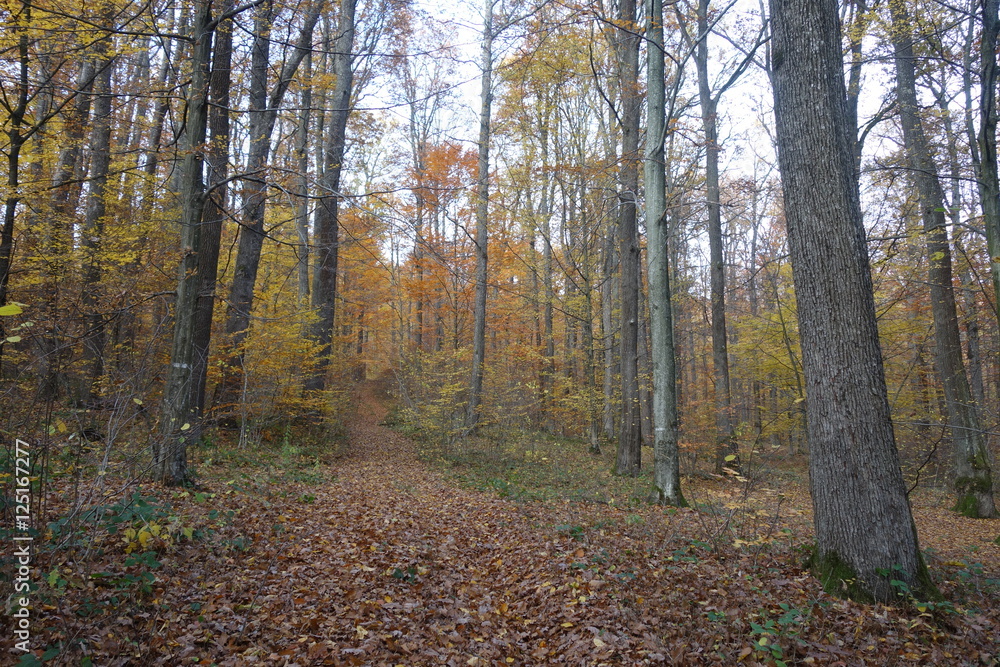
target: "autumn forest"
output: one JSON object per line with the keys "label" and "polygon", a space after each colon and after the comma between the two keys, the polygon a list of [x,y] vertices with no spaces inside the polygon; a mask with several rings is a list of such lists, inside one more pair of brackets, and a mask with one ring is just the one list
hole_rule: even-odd
{"label": "autumn forest", "polygon": [[1000,659],[1000,521],[993,488],[1000,415],[1000,185],[997,154],[998,0],[772,0],[768,2],[474,0],[435,7],[406,0],[96,0],[5,0],[0,7],[0,144],[5,172],[0,192],[0,508],[0,583],[11,628],[0,647],[18,665],[758,664],[993,664]]}

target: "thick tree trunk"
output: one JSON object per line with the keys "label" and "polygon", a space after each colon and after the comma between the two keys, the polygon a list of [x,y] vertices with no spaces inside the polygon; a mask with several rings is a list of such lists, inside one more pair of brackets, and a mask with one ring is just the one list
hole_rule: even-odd
{"label": "thick tree trunk", "polygon": [[495,35],[493,23],[493,0],[486,0],[481,55],[481,90],[480,127],[478,149],[475,246],[476,250],[475,289],[473,309],[473,338],[469,396],[465,425],[467,430],[473,430],[479,425],[484,375],[488,263],[489,169],[489,154],[491,131],[493,56],[493,40]]}
{"label": "thick tree trunk", "polygon": [[842,60],[840,25],[836,0],[770,0],[773,29],[773,82],[779,163],[783,184],[786,220],[798,309],[809,416],[810,472],[816,540],[813,568],[828,591],[860,599],[896,602],[902,601],[892,579],[903,581],[918,599],[937,594],[921,556],[895,445],[877,328],[871,275],[853,158],[853,131],[848,122]]}
{"label": "thick tree trunk", "polygon": [[621,351],[622,417],[620,426],[615,470],[617,474],[637,476],[641,468],[641,444],[640,399],[638,371],[638,334],[640,267],[637,215],[639,128],[641,96],[638,83],[639,41],[636,23],[636,0],[621,0],[615,47],[621,92],[622,150],[619,169],[618,216],[618,229],[620,248],[621,288]]}
{"label": "thick tree trunk", "polygon": [[313,286],[312,304],[319,314],[312,331],[312,337],[320,346],[319,356],[313,373],[304,385],[306,390],[318,391],[324,389],[333,349],[332,344],[335,323],[339,248],[339,209],[341,198],[340,184],[346,145],[346,130],[353,88],[353,54],[356,0],[341,0],[338,32],[333,44],[333,72],[335,79],[329,115],[327,141],[324,152],[324,169],[319,181],[321,197],[316,216],[316,263]]}
{"label": "thick tree trunk", "polygon": [[654,466],[653,495],[656,503],[685,506],[680,484],[677,426],[676,372],[671,299],[668,235],[668,222],[666,218],[666,177],[664,143],[665,139],[665,107],[662,0],[647,0],[648,77],[647,108],[648,125],[646,135],[644,174],[648,246],[647,254],[653,387]]}
{"label": "thick tree trunk", "polygon": [[950,244],[945,215],[944,195],[918,111],[915,65],[910,18],[904,5],[891,2],[892,25],[897,99],[905,149],[918,197],[928,253],[928,277],[935,334],[935,357],[937,370],[944,389],[949,424],[955,449],[955,489],[957,496],[956,510],[969,517],[993,517],[996,513],[992,491],[992,479],[988,450],[968,381],[963,360],[955,296]]}

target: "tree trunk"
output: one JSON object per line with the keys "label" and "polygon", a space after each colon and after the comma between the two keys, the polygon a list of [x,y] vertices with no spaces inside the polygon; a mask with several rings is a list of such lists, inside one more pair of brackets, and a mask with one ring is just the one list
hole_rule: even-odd
{"label": "tree trunk", "polygon": [[544,289],[543,297],[544,301],[544,337],[543,368],[540,377],[543,419],[546,430],[552,430],[556,424],[552,414],[555,367],[555,349],[553,304],[554,300],[552,234],[551,224],[552,208],[550,194],[549,149],[549,124],[548,103],[541,101],[546,110],[539,119],[539,140],[541,145],[542,171],[540,175],[541,200],[538,211],[542,241],[542,273]]}
{"label": "tree trunk", "polygon": [[945,218],[944,195],[918,111],[912,29],[906,7],[898,3],[890,3],[897,97],[905,150],[918,196],[928,255],[928,277],[935,334],[935,357],[937,370],[943,387],[955,451],[955,489],[957,496],[956,510],[969,517],[993,517],[996,513],[992,492],[992,479],[988,452],[964,366],[958,322],[949,236]]}
{"label": "tree trunk", "polygon": [[918,599],[937,595],[921,556],[895,444],[876,322],[872,282],[853,156],[853,130],[848,123],[838,11],[836,0],[770,0],[773,29],[773,81],[779,166],[782,177],[788,236],[798,308],[809,415],[810,474],[817,545],[811,564],[827,591],[859,599],[898,602],[903,600],[891,580],[901,580]]}
{"label": "tree trunk", "polygon": [[[227,186],[230,133],[230,97],[233,20],[228,18],[217,26],[209,89],[209,95],[212,102],[209,114],[210,146],[207,158],[207,197],[205,201],[197,254],[197,295],[193,339],[192,409],[194,414],[190,438],[194,443],[201,439],[202,419],[205,403],[206,386],[221,239],[227,206]],[[222,14],[232,11],[235,0],[223,0],[219,9]]]}
{"label": "tree trunk", "polygon": [[300,93],[300,106],[296,154],[299,173],[298,178],[299,195],[296,202],[297,266],[298,299],[301,306],[308,305],[310,297],[310,259],[309,200],[309,152],[310,124],[312,100],[312,57],[311,53],[306,56],[305,80]]}
{"label": "tree trunk", "polygon": [[602,436],[609,441],[615,437],[614,407],[615,352],[615,333],[613,321],[613,303],[615,299],[617,277],[615,273],[616,259],[616,234],[612,226],[604,240],[603,259],[603,277],[601,285],[601,324],[603,356],[603,367],[602,390],[603,395],[602,416]]}
{"label": "tree trunk", "polygon": [[639,248],[637,218],[638,168],[638,150],[641,95],[638,84],[639,40],[636,24],[636,0],[621,0],[618,28],[614,45],[621,91],[622,150],[618,178],[618,223],[620,250],[621,289],[621,350],[622,418],[620,425],[615,472],[621,475],[637,476],[641,468],[641,436],[638,355]]}
{"label": "tree trunk", "polygon": [[320,391],[324,389],[333,349],[332,344],[335,323],[339,245],[339,209],[341,197],[340,185],[346,144],[346,130],[353,88],[352,50],[354,45],[356,0],[341,0],[338,33],[333,43],[333,72],[335,79],[328,121],[327,141],[324,152],[324,171],[318,182],[321,197],[316,216],[316,263],[313,286],[312,304],[319,314],[312,331],[312,337],[320,346],[317,362],[312,375],[305,382],[305,390]]}
{"label": "tree trunk", "polygon": [[465,425],[467,430],[474,430],[479,423],[484,373],[488,255],[489,177],[489,146],[491,135],[492,86],[493,64],[493,40],[495,36],[493,21],[493,0],[486,0],[481,55],[482,78],[481,85],[480,127],[478,149],[475,246],[476,254],[473,339],[469,397]]}
{"label": "tree trunk", "polygon": [[172,347],[164,393],[162,426],[164,439],[154,451],[153,472],[158,479],[168,485],[183,485],[188,479],[186,451],[191,424],[195,417],[192,401],[194,334],[197,299],[201,281],[198,272],[198,259],[205,195],[202,146],[207,130],[208,108],[208,73],[212,44],[211,0],[199,0],[196,6],[196,16],[192,31],[193,41],[186,121],[186,152],[180,172],[180,196],[182,207],[180,226],[180,259],[174,311],[174,326]]}
{"label": "tree trunk", "polygon": [[717,124],[717,97],[713,97],[710,86],[708,70],[709,0],[699,0],[697,23],[699,40],[695,54],[706,155],[706,201],[710,259],[711,324],[714,379],[714,398],[716,418],[716,447],[715,470],[719,474],[726,465],[739,469],[738,446],[733,430],[725,300],[725,269],[722,234],[719,175],[719,151]]}
{"label": "tree trunk", "polygon": [[680,485],[677,425],[676,372],[671,299],[668,235],[668,222],[666,216],[665,121],[665,88],[663,43],[662,0],[647,0],[648,77],[647,108],[648,125],[646,136],[644,174],[648,246],[647,253],[653,392],[654,460],[653,500],[659,504],[686,505]]}
{"label": "tree trunk", "polygon": [[[10,101],[7,133],[8,137],[7,156],[7,188],[2,226],[0,230],[0,308],[8,304],[8,289],[13,257],[14,225],[18,206],[20,202],[20,177],[19,173],[21,149],[35,128],[24,130],[29,93],[29,41],[27,29],[31,24],[31,4],[24,1],[17,23],[8,27],[12,34],[21,33],[17,39],[18,69],[15,92]],[[0,318],[0,355],[2,353],[7,337],[3,318]],[[2,356],[0,356],[0,378],[3,377]]]}
{"label": "tree trunk", "polygon": [[[86,371],[81,397],[90,402],[99,392],[98,384],[104,371],[105,326],[100,289],[101,267],[99,255],[106,211],[107,184],[111,161],[112,65],[105,54],[103,59],[102,68],[95,85],[97,97],[94,106],[94,120],[91,135],[91,145],[90,188],[87,200],[82,243],[85,250],[85,256],[82,277],[82,304],[85,315],[86,329],[83,338],[83,358]],[[106,53],[108,44],[105,40],[102,44]]]}
{"label": "tree trunk", "polygon": [[998,13],[999,0],[982,0],[983,28],[980,44],[980,127],[976,141],[969,144],[978,148],[979,159],[974,161],[977,172],[977,182],[981,199],[994,294],[998,308],[998,319],[1000,319],[1000,177],[998,173],[997,138],[997,86],[998,82],[997,45],[1000,20]]}

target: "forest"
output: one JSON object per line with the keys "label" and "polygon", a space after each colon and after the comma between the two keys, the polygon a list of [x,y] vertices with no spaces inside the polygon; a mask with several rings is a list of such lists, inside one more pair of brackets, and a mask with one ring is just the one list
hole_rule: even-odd
{"label": "forest", "polygon": [[473,0],[437,5],[406,0],[4,0],[0,6],[0,145],[5,173],[0,190],[0,581],[8,630],[0,638],[3,663],[86,665],[874,664],[987,665],[1000,662],[1000,526],[993,475],[1000,422],[1000,191],[997,150],[999,0],[759,0]]}

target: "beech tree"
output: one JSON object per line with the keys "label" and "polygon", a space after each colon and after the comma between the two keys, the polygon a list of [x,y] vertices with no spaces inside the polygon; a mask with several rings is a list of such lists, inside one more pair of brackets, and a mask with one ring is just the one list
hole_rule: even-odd
{"label": "beech tree", "polygon": [[493,56],[493,41],[496,33],[494,23],[494,0],[486,0],[485,5],[481,50],[481,82],[477,173],[476,184],[476,215],[475,238],[476,255],[473,339],[469,395],[465,424],[467,429],[472,430],[477,426],[480,419],[484,370],[487,294],[489,194],[489,154],[491,131]]}
{"label": "beech tree", "polygon": [[645,208],[648,241],[647,256],[649,279],[649,303],[653,384],[654,464],[654,494],[656,502],[677,505],[686,505],[680,487],[679,459],[677,429],[676,373],[671,298],[666,208],[665,135],[665,90],[663,16],[662,0],[646,0],[646,31],[648,47],[647,84],[647,111],[648,121],[644,160]]}
{"label": "beech tree", "polygon": [[834,0],[770,0],[773,29],[772,62],[777,145],[790,253],[797,299],[807,403],[811,485],[816,543],[811,566],[826,590],[854,598],[887,602],[900,601],[892,580],[903,581],[918,599],[937,595],[921,555],[894,438],[875,314],[872,281],[853,155],[854,129],[848,123],[838,7]]}
{"label": "beech tree", "polygon": [[192,387],[194,356],[194,331],[198,293],[201,282],[198,273],[198,250],[201,246],[202,216],[205,202],[204,157],[200,149],[205,140],[208,120],[209,67],[212,50],[212,40],[216,22],[212,19],[211,0],[199,0],[191,33],[192,50],[191,63],[192,73],[188,91],[186,121],[186,152],[181,168],[179,197],[181,206],[180,229],[180,257],[175,305],[173,340],[166,380],[162,422],[163,440],[153,450],[153,467],[155,476],[166,484],[181,485],[188,481],[186,448],[194,415],[192,400]]}
{"label": "beech tree", "polygon": [[636,24],[636,0],[620,0],[615,43],[616,63],[620,86],[621,103],[618,112],[622,135],[618,177],[618,233],[621,282],[620,286],[621,370],[622,403],[615,471],[619,474],[637,476],[641,468],[641,429],[638,357],[640,270],[640,253],[637,218],[639,143],[639,129],[641,106],[641,94],[638,81],[640,36]]}

